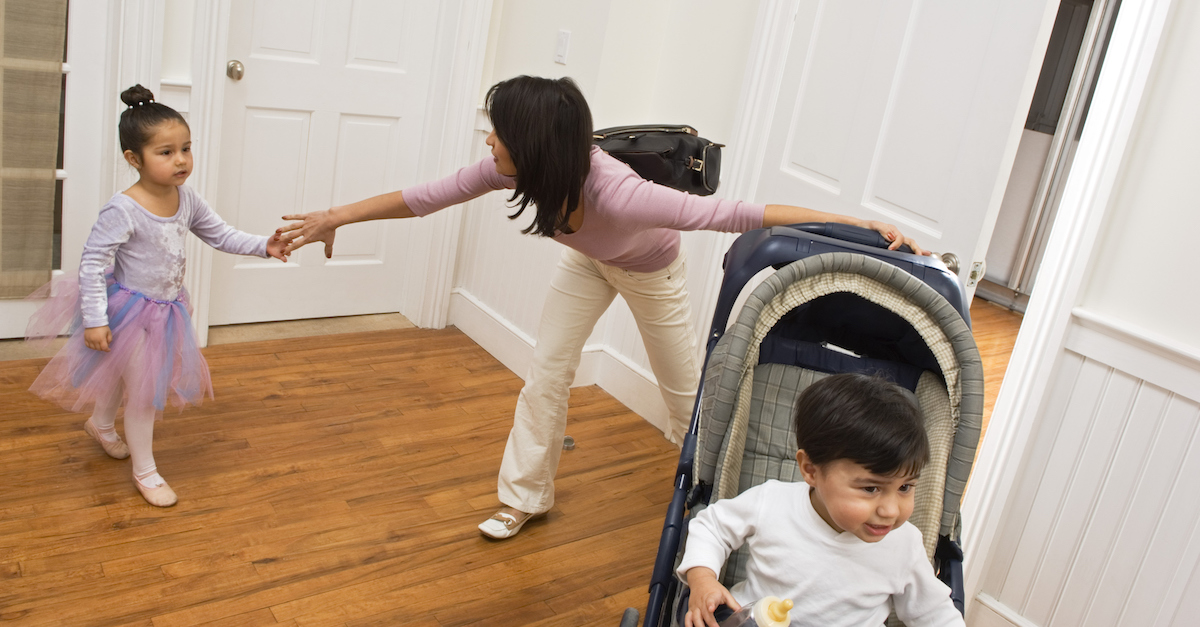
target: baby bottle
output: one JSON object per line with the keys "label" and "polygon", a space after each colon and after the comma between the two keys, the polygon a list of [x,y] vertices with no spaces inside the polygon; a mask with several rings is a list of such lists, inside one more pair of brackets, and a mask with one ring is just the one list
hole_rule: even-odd
{"label": "baby bottle", "polygon": [[782,600],[773,596],[767,596],[753,603],[745,605],[739,610],[720,623],[721,627],[787,627],[791,624],[790,611],[794,603],[789,599]]}

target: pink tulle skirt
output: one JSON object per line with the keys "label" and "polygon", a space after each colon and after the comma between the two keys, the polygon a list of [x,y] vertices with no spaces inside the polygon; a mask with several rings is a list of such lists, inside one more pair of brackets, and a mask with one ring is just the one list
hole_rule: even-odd
{"label": "pink tulle skirt", "polygon": [[110,404],[120,402],[127,406],[164,408],[168,404],[178,407],[201,404],[205,396],[213,397],[208,366],[199,350],[191,324],[191,307],[185,289],[175,301],[158,301],[117,283],[110,272],[106,274],[109,326],[112,336],[109,353],[85,347],[77,276],[68,276],[55,283],[53,296],[49,283],[31,295],[30,299],[48,299],[30,320],[26,334],[28,340],[50,340],[69,327],[67,343],[51,360],[32,385],[30,391],[71,411],[82,412],[97,403]]}

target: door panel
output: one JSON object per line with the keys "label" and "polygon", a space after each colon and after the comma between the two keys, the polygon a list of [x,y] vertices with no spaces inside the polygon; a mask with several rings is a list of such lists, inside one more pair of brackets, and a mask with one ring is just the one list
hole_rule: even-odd
{"label": "door panel", "polygon": [[[438,12],[437,3],[381,0],[260,0],[232,3],[228,56],[245,64],[244,79],[226,83],[219,199],[214,208],[232,225],[249,232],[268,234],[282,224],[281,215],[319,210],[414,184]],[[218,255],[214,258],[210,324],[222,324],[398,311],[403,275],[398,252],[406,243],[407,228],[403,222],[387,221],[340,228],[333,259],[326,259],[319,244],[302,249],[287,263]]]}
{"label": "door panel", "polygon": [[[383,184],[397,168],[398,144],[401,132],[401,120],[394,118],[346,115],[341,117],[333,184],[334,204],[349,203],[364,197],[392,191]],[[385,243],[380,236],[381,230],[347,230],[345,237],[339,235],[337,242],[338,258],[343,261],[382,261]],[[381,156],[364,160],[363,155]]]}
{"label": "door panel", "polygon": [[971,259],[982,260],[1000,199],[1044,47],[1053,10],[1043,0],[1020,0],[1004,3],[925,2],[918,0],[880,0],[850,3],[809,1],[799,4],[792,28],[756,198],[768,202],[782,202],[895,223],[929,249],[956,252],[967,272]]}

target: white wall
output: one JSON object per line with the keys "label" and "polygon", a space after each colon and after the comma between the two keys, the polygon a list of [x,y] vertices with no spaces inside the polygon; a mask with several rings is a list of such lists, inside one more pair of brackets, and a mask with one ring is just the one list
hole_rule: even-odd
{"label": "white wall", "polygon": [[[588,99],[597,127],[638,123],[688,123],[716,142],[730,139],[759,3],[673,0],[620,0],[565,2],[553,0],[496,0],[481,93],[494,82],[522,74],[574,78]],[[510,222],[504,194],[494,193],[466,205],[450,320],[521,376],[525,375],[546,290],[562,247],[551,241],[519,233],[530,222],[528,214]],[[590,338],[575,384],[599,384],[632,409],[662,428],[666,410],[659,396],[633,319],[619,297]],[[684,248],[688,252],[692,293],[704,286],[721,261],[712,251],[712,234],[684,234]],[[552,61],[559,29],[572,32],[567,65]],[[698,333],[706,328],[712,312],[692,312]],[[477,133],[477,155],[483,157],[485,129]],[[481,115],[480,129],[488,128]]]}
{"label": "white wall", "polygon": [[1041,132],[1024,129],[1020,143],[986,257],[985,278],[1004,286],[1012,278],[1024,233],[1049,151],[1053,135]]}
{"label": "white wall", "polygon": [[[668,121],[692,124],[717,143],[729,140],[759,2],[725,2],[718,0],[596,0],[567,2],[551,0],[496,0],[481,96],[492,83],[521,74],[552,77],[570,76],[577,81],[588,99],[597,128],[614,125]],[[567,65],[556,64],[553,59],[559,29],[572,32]]]}
{"label": "white wall", "polygon": [[1193,273],[1200,268],[1191,243],[1200,224],[1193,199],[1195,173],[1200,170],[1200,126],[1193,113],[1200,105],[1200,89],[1193,77],[1200,75],[1200,3],[1174,1],[1085,279],[1067,330],[1065,342],[1034,424],[1029,446],[1016,469],[1015,488],[999,521],[999,530],[982,578],[981,594],[967,618],[974,626],[1195,625],[1200,599],[1200,505],[1192,482],[1200,469],[1200,332],[1190,320],[1200,302]]}
{"label": "white wall", "polygon": [[625,124],[668,122],[689,124],[700,130],[703,136],[719,143],[727,143],[732,137],[735,117],[758,7],[758,1],[685,0],[613,0],[610,13],[603,58],[592,104],[597,128]]}

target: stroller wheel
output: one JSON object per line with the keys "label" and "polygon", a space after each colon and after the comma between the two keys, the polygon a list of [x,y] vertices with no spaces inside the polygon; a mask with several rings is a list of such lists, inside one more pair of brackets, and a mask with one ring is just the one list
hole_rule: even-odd
{"label": "stroller wheel", "polygon": [[624,612],[622,619],[620,623],[620,627],[636,627],[638,623],[639,613],[637,609],[633,608],[627,608]]}

